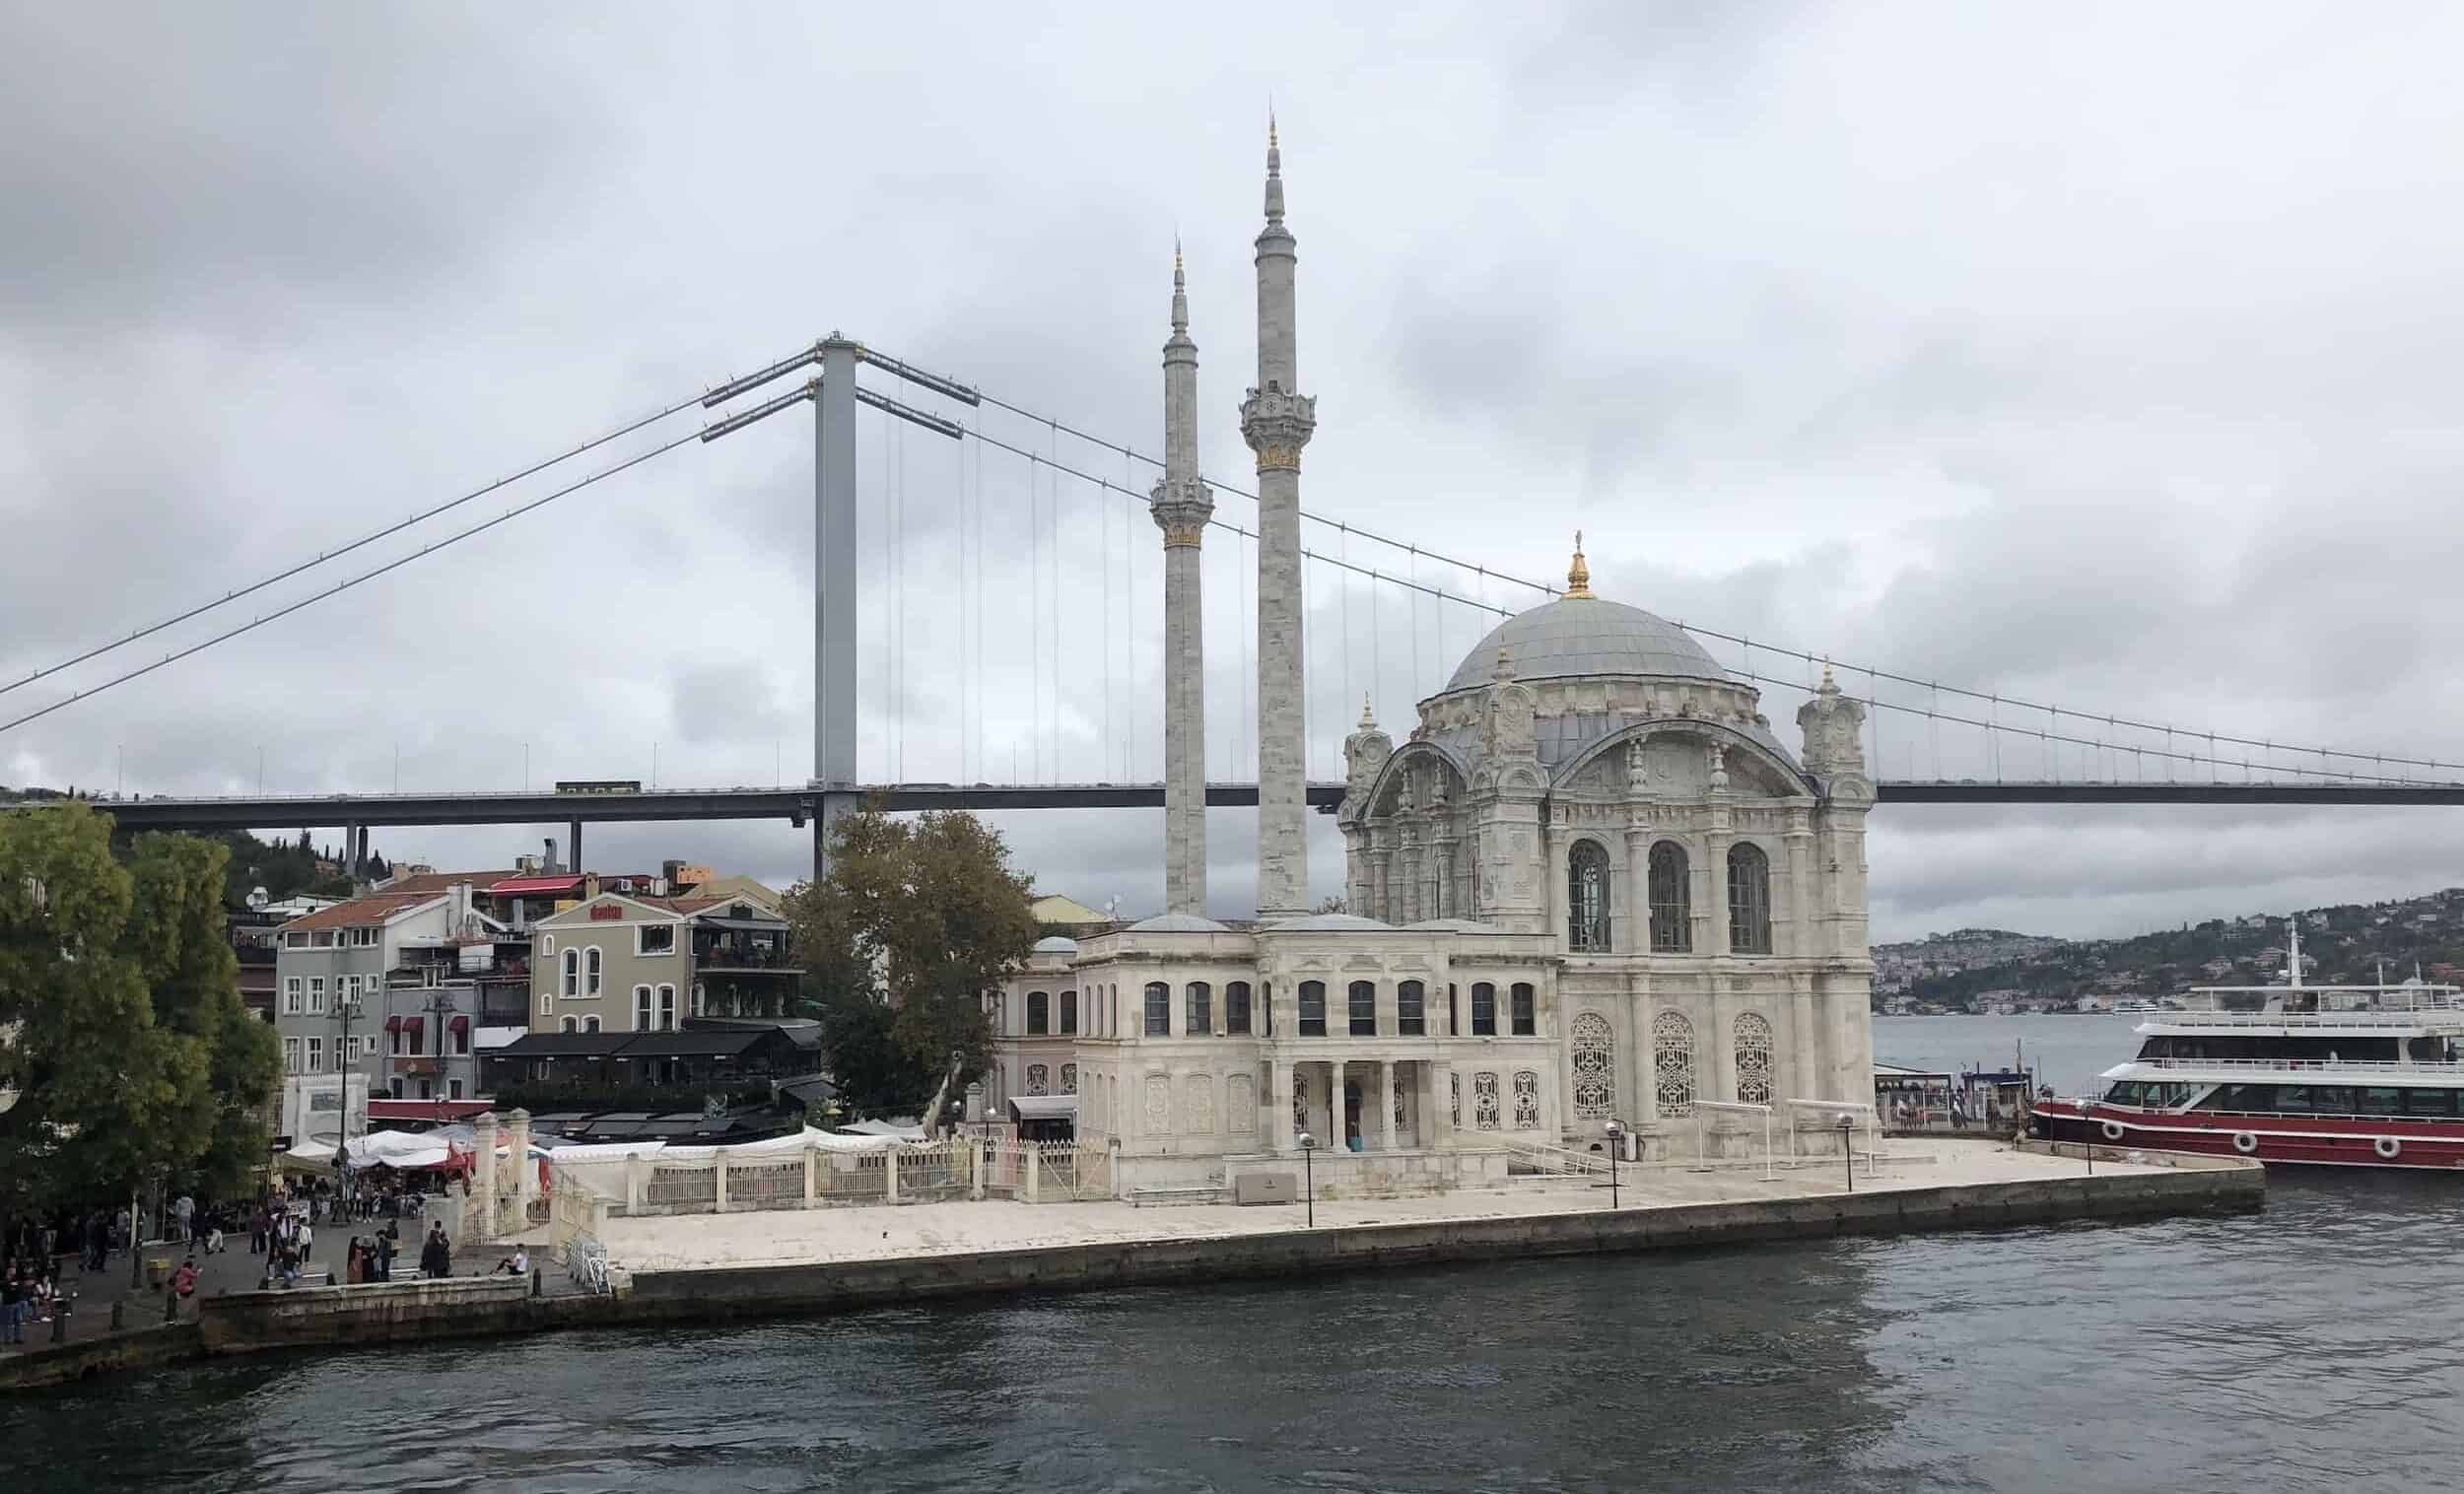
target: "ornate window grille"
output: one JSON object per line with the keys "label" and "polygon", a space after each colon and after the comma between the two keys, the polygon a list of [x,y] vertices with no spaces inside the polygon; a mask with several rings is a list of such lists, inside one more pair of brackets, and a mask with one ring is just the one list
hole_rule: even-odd
{"label": "ornate window grille", "polygon": [[1688,857],[1684,848],[1677,842],[1664,840],[1655,844],[1650,851],[1648,869],[1648,896],[1650,911],[1650,949],[1655,952],[1684,953],[1690,950],[1690,884]]}
{"label": "ornate window grille", "polygon": [[1366,981],[1350,982],[1347,988],[1348,1032],[1352,1036],[1377,1036],[1375,989],[1374,983]]}
{"label": "ornate window grille", "polygon": [[1579,1119],[1608,1119],[1614,1113],[1614,1036],[1608,1021],[1597,1012],[1585,1012],[1577,1016],[1571,1027],[1571,1059],[1574,1115]]}
{"label": "ornate window grille", "polygon": [[1078,1093],[1078,1073],[1077,1066],[1074,1062],[1061,1064],[1060,1072],[1060,1093],[1066,1095],[1074,1095]]}
{"label": "ornate window grille", "polygon": [[1026,996],[1026,1035],[1046,1035],[1049,1031],[1050,997],[1048,992],[1038,990],[1028,992]]}
{"label": "ornate window grille", "polygon": [[1292,1079],[1292,1095],[1291,1110],[1293,1125],[1296,1133],[1307,1131],[1309,1123],[1307,1083],[1298,1072],[1294,1072]]}
{"label": "ornate window grille", "polygon": [[1407,979],[1398,985],[1398,1030],[1401,1035],[1423,1036],[1426,1032],[1425,1009],[1425,988],[1422,982]]}
{"label": "ornate window grille", "polygon": [[1666,1118],[1690,1116],[1694,1097],[1694,1059],[1692,1027],[1686,1016],[1674,1010],[1663,1010],[1655,1014],[1652,1031],[1656,1095],[1660,1114]]}
{"label": "ornate window grille", "polygon": [[1298,1018],[1300,1035],[1304,1037],[1326,1037],[1326,998],[1324,983],[1304,980],[1298,987]]}
{"label": "ornate window grille", "polygon": [[1501,1129],[1500,1119],[1498,1078],[1494,1071],[1476,1071],[1473,1076],[1473,1106],[1475,1129],[1487,1131],[1495,1131]]}
{"label": "ornate window grille", "polygon": [[1144,989],[1143,1030],[1145,1036],[1170,1036],[1170,992],[1168,985],[1157,982],[1148,984]]}
{"label": "ornate window grille", "polygon": [[1539,1076],[1535,1070],[1520,1070],[1513,1075],[1514,1128],[1518,1130],[1532,1130],[1540,1128]]}
{"label": "ornate window grille", "polygon": [[1770,1104],[1774,1041],[1773,1029],[1768,1020],[1758,1013],[1745,1012],[1736,1020],[1734,1055],[1738,1101],[1750,1104]]}
{"label": "ornate window grille", "polygon": [[1027,1066],[1025,1073],[1025,1093],[1030,1096],[1044,1096],[1050,1092],[1050,1070],[1048,1064],[1032,1063]]}
{"label": "ornate window grille", "polygon": [[1392,1084],[1392,1102],[1394,1125],[1399,1133],[1408,1128],[1407,1108],[1407,1086],[1398,1080]]}
{"label": "ornate window grille", "polygon": [[1732,847],[1728,854],[1731,950],[1741,954],[1769,954],[1772,947],[1768,857],[1757,845],[1742,842]]}
{"label": "ornate window grille", "polygon": [[1607,852],[1598,843],[1587,840],[1576,843],[1568,857],[1568,946],[1570,950],[1598,952],[1610,949],[1609,870]]}
{"label": "ornate window grille", "polygon": [[1185,986],[1186,1011],[1185,1036],[1212,1035],[1211,987],[1206,982],[1194,982]]}
{"label": "ornate window grille", "polygon": [[1449,1077],[1450,1119],[1452,1124],[1458,1127],[1462,1125],[1462,1093],[1461,1076],[1459,1072],[1450,1072]]}
{"label": "ornate window grille", "polygon": [[1495,986],[1488,983],[1474,983],[1472,987],[1471,1007],[1472,1013],[1472,1031],[1473,1036],[1495,1036],[1497,1032]]}

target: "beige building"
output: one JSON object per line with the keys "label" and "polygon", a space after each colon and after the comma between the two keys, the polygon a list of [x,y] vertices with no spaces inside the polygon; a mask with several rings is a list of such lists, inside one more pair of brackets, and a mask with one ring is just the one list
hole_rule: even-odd
{"label": "beige building", "polygon": [[635,1032],[676,1030],[691,1017],[782,1017],[793,1014],[801,970],[789,959],[787,922],[750,896],[670,898],[603,892],[534,923],[530,1031],[542,1033]]}

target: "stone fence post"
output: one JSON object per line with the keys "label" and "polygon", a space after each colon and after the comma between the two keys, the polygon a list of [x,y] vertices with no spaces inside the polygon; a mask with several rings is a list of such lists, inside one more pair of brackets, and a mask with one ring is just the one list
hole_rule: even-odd
{"label": "stone fence post", "polygon": [[509,1113],[508,1147],[513,1175],[511,1205],[513,1213],[509,1233],[517,1233],[529,1227],[529,1204],[538,1189],[537,1168],[528,1155],[531,1148],[531,1115],[525,1109],[517,1108]]}
{"label": "stone fence post", "polygon": [[808,1139],[803,1151],[802,1164],[802,1206],[810,1209],[816,1201],[816,1149]]}
{"label": "stone fence post", "polygon": [[637,1151],[628,1154],[625,1160],[626,1182],[626,1205],[629,1212],[637,1212],[644,1206],[650,1170],[650,1161],[647,1154]]}
{"label": "stone fence post", "polygon": [[885,1202],[895,1202],[899,1199],[898,1161],[902,1144],[895,1141],[892,1146],[884,1150]]}
{"label": "stone fence post", "polygon": [[721,1147],[715,1150],[714,1159],[715,1211],[720,1213],[728,1212],[728,1148]]}
{"label": "stone fence post", "polygon": [[492,1110],[477,1117],[474,1124],[475,1140],[464,1213],[464,1243],[472,1246],[486,1244],[496,1238],[498,1118]]}

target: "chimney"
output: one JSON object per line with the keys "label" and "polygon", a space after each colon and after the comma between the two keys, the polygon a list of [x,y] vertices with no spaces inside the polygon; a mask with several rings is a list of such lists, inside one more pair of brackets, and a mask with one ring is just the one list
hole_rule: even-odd
{"label": "chimney", "polygon": [[558,843],[554,837],[548,837],[544,840],[545,851],[544,860],[541,870],[551,874],[561,870],[558,860]]}
{"label": "chimney", "polygon": [[582,879],[582,900],[586,902],[597,897],[601,891],[600,878],[595,874],[585,874]]}

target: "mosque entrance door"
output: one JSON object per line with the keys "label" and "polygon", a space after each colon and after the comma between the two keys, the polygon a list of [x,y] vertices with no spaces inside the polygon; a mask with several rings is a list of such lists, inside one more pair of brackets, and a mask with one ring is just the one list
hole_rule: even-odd
{"label": "mosque entrance door", "polygon": [[1362,1089],[1357,1081],[1347,1081],[1344,1086],[1343,1137],[1346,1148],[1355,1152],[1363,1149],[1365,1145],[1362,1129]]}

